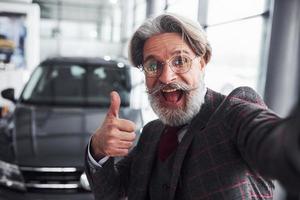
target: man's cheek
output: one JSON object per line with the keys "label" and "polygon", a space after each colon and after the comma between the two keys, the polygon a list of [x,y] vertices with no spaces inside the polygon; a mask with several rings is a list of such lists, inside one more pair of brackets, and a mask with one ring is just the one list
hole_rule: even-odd
{"label": "man's cheek", "polygon": [[152,89],[154,88],[155,84],[156,81],[152,80],[151,81],[148,77],[146,80],[146,87],[151,90]]}

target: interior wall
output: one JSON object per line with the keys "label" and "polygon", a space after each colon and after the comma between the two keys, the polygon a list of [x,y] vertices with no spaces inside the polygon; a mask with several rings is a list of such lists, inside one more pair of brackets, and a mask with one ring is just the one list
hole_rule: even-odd
{"label": "interior wall", "polygon": [[41,60],[43,60],[49,57],[58,56],[74,56],[95,57],[99,57],[107,55],[111,56],[112,55],[120,55],[121,53],[121,45],[120,43],[116,43],[104,42],[93,40],[61,40],[57,41],[57,39],[46,38],[42,38],[44,39],[41,39]]}

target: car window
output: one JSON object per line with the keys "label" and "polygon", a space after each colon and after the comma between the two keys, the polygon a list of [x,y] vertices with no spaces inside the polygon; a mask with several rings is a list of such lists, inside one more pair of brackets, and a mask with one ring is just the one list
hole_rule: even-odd
{"label": "car window", "polygon": [[106,106],[110,104],[110,92],[113,90],[118,91],[121,96],[122,101],[122,105],[129,105],[130,87],[128,83],[130,83],[129,78],[130,78],[128,68],[118,68],[117,66],[109,65],[88,65],[66,64],[52,64],[54,65],[40,66],[35,70],[25,88],[21,96],[21,102],[26,103],[53,104],[58,105],[70,105],[93,106]]}
{"label": "car window", "polygon": [[43,68],[39,67],[38,67],[32,75],[30,80],[27,85],[26,89],[23,94],[23,98],[27,100],[28,99],[29,99],[32,94],[34,88],[37,84],[37,83],[40,78],[42,73],[43,73]]}

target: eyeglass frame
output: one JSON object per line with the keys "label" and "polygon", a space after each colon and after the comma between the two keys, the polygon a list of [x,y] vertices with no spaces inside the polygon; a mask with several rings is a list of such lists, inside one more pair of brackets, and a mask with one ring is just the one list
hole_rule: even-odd
{"label": "eyeglass frame", "polygon": [[[179,74],[183,74],[188,72],[192,68],[192,64],[195,59],[199,57],[201,58],[201,56],[197,55],[196,54],[194,58],[191,58],[187,55],[175,54],[170,58],[165,61],[159,61],[154,58],[155,61],[162,66],[160,72],[155,75],[149,75],[149,74],[145,69],[143,64],[140,65],[141,70],[143,71],[146,77],[154,78],[158,77],[162,74],[163,70],[163,68],[167,63],[168,65],[174,73]],[[187,69],[187,70],[181,72],[177,72],[172,68],[176,68],[172,63],[173,59],[177,56],[184,57],[189,59],[190,66]]]}

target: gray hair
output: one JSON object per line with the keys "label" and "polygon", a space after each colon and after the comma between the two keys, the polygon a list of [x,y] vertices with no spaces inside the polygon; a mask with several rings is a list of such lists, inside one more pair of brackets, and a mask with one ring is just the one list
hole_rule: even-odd
{"label": "gray hair", "polygon": [[130,41],[129,46],[129,58],[133,65],[137,67],[141,66],[143,62],[143,50],[145,41],[151,37],[158,34],[165,33],[176,33],[180,34],[185,42],[186,42],[196,55],[203,56],[205,63],[208,63],[211,57],[211,47],[208,41],[205,33],[200,24],[192,21],[183,17],[168,13],[160,15],[152,19],[151,18],[145,21],[136,31],[133,35]]}

